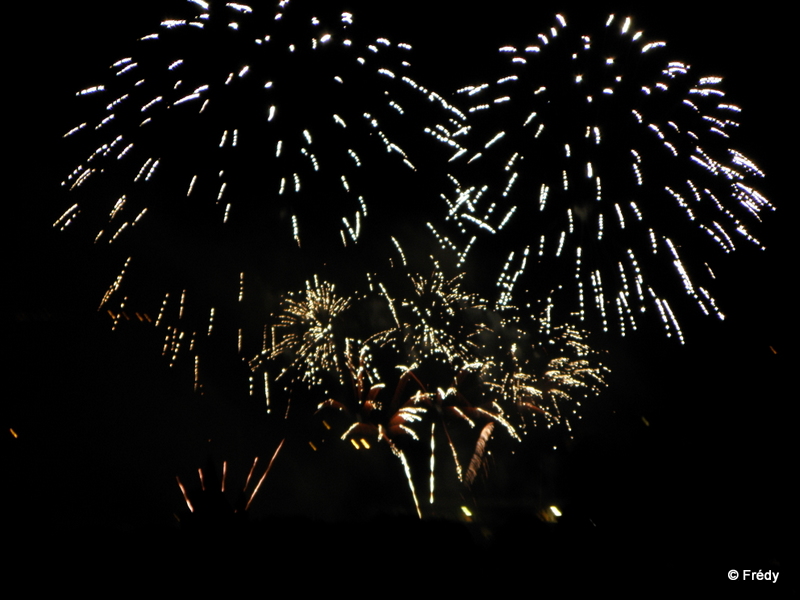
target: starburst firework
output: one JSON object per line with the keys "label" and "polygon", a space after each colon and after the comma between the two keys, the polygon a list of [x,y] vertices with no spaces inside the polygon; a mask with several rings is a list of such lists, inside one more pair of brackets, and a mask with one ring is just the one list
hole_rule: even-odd
{"label": "starburst firework", "polygon": [[730,145],[741,109],[726,99],[718,76],[699,76],[688,63],[668,60],[664,43],[648,41],[629,19],[609,17],[602,32],[589,34],[558,16],[555,25],[525,46],[506,46],[499,50],[506,59],[495,80],[462,88],[458,94],[469,104],[470,138],[452,157],[456,190],[448,205],[449,226],[436,230],[441,242],[459,247],[461,262],[474,253],[498,274],[499,303],[540,301],[598,324],[605,331],[615,326],[623,335],[638,328],[645,312],[658,317],[669,335],[684,340],[674,307],[685,294],[705,313],[724,318],[711,291],[714,277],[711,262],[745,245],[763,246],[749,229],[771,205],[755,186],[763,174],[753,161]]}
{"label": "starburst firework", "polygon": [[[464,118],[437,94],[418,84],[412,76],[410,44],[360,33],[350,12],[310,11],[305,4],[285,1],[269,6],[189,0],[185,18],[163,20],[158,31],[140,38],[134,53],[113,63],[108,81],[83,89],[78,95],[93,104],[94,116],[66,134],[89,148],[84,159],[63,182],[79,200],[56,221],[56,228],[83,227],[93,231],[95,242],[119,253],[123,266],[100,303],[117,323],[135,315],[166,329],[164,352],[173,364],[186,353],[199,366],[202,345],[222,320],[227,334],[235,331],[238,352],[263,346],[263,325],[270,310],[263,296],[295,288],[322,264],[353,259],[343,248],[370,245],[383,238],[416,196],[403,187],[392,189],[398,201],[386,206],[386,179],[413,183],[417,166],[431,150],[425,126]],[[358,260],[368,263],[372,254],[363,251]]]}
{"label": "starburst firework", "polygon": [[286,331],[272,351],[271,357],[276,358],[287,352],[295,357],[291,368],[300,370],[304,379],[319,381],[320,374],[324,372],[337,373],[343,368],[341,364],[343,357],[342,336],[337,334],[340,328],[343,314],[351,305],[351,299],[335,295],[335,286],[326,282],[321,283],[315,278],[313,285],[308,281],[306,289],[297,300],[291,296],[284,300],[277,327]]}

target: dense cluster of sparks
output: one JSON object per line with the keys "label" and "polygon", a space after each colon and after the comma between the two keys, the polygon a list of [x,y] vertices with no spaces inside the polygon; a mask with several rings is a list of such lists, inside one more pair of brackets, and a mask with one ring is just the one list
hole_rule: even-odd
{"label": "dense cluster of sparks", "polygon": [[[322,395],[317,411],[323,415],[333,410],[346,416],[342,437],[358,449],[385,442],[402,463],[417,512],[422,512],[409,456],[421,444],[429,444],[430,502],[434,501],[434,472],[437,438],[450,457],[459,481],[470,486],[480,470],[489,439],[497,426],[518,441],[538,418],[546,426],[564,425],[568,431],[583,397],[600,393],[605,369],[585,341],[585,334],[572,327],[557,327],[538,319],[521,317],[519,312],[506,305],[501,313],[490,311],[488,301],[464,290],[460,277],[448,279],[437,269],[431,275],[395,275],[383,282],[370,281],[370,292],[345,298],[335,295],[333,285],[316,280],[298,297],[288,296],[278,317],[275,349],[264,354],[287,364],[281,376],[303,381]],[[466,449],[454,442],[453,430],[472,430]],[[348,332],[332,325],[335,318],[359,324]]]}
{"label": "dense cluster of sparks", "polygon": [[297,360],[303,363],[300,369],[304,377],[313,377],[316,372],[327,369],[339,370],[339,357],[342,351],[336,347],[339,341],[335,333],[335,324],[352,302],[348,298],[340,297],[335,294],[335,286],[328,283],[320,283],[316,278],[313,285],[309,282],[300,300],[290,297],[285,300],[277,326],[289,331],[270,353],[274,359],[288,350],[297,356],[292,367],[297,368]]}
{"label": "dense cluster of sparks", "polygon": [[504,46],[499,51],[507,59],[497,80],[465,86],[457,92],[468,105],[469,133],[456,132],[448,139],[460,139],[451,161],[455,192],[447,197],[449,226],[430,225],[444,245],[458,249],[461,263],[488,243],[500,262],[494,263],[500,302],[522,301],[520,296],[558,306],[568,313],[624,334],[637,329],[645,312],[659,317],[668,335],[684,340],[673,303],[682,290],[706,314],[725,318],[710,290],[714,275],[709,260],[748,244],[762,247],[748,225],[773,206],[753,186],[764,175],[754,162],[729,145],[741,108],[727,101],[718,76],[698,76],[687,63],[667,60],[663,42],[650,42],[627,20],[610,16],[599,35],[587,35],[558,15],[555,24],[524,47]]}

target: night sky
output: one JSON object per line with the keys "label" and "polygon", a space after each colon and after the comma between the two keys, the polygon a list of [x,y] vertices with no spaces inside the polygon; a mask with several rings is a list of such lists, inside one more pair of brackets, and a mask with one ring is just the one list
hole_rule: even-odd
{"label": "night sky", "polygon": [[[792,447],[795,350],[790,338],[796,302],[789,298],[796,214],[790,195],[794,102],[784,73],[792,55],[788,22],[762,9],[756,14],[697,8],[696,3],[680,2],[627,11],[632,2],[596,11],[598,21],[609,12],[631,14],[648,37],[666,40],[671,54],[706,73],[723,75],[727,95],[744,109],[733,143],[767,173],[759,188],[777,208],[757,231],[768,250],[737,252],[724,266],[717,295],[728,318],[722,322],[688,313],[682,320],[688,344],[681,346],[657,332],[622,339],[612,333],[591,338],[611,370],[608,389],[585,409],[572,439],[553,452],[543,440],[505,462],[499,458],[481,492],[482,504],[497,522],[533,519],[533,504],[558,504],[577,529],[595,527],[661,558],[680,561],[676,554],[725,570],[782,565],[788,579],[788,530],[797,519],[790,507],[789,480],[796,478]],[[11,296],[5,322],[11,357],[3,422],[5,479],[13,501],[5,516],[18,532],[131,532],[170,529],[186,511],[174,476],[197,488],[197,468],[228,460],[230,481],[243,482],[254,455],[266,461],[279,442],[258,403],[237,388],[211,383],[203,396],[192,393],[190,369],[169,369],[159,355],[158,342],[139,329],[111,332],[108,318],[94,309],[118,269],[84,238],[57,233],[50,225],[73,201],[58,184],[80,159],[60,136],[79,120],[75,91],[103,80],[106,66],[129,51],[136,36],[154,30],[161,17],[182,12],[182,2],[145,2],[123,7],[100,2],[62,4],[32,20],[17,7],[11,20],[27,30],[8,67],[6,93],[11,99],[10,165],[6,167],[6,201],[9,205]],[[434,2],[435,10],[414,4],[378,9],[369,2],[341,3],[355,14],[355,24],[385,37],[412,42],[421,80],[443,94],[456,88],[502,44],[524,44],[551,24],[554,12],[586,17],[577,4],[538,3],[534,10],[501,0],[484,14],[464,13],[461,2]],[[283,464],[280,460],[250,511],[255,520],[290,515],[340,522],[386,512],[412,511],[411,505],[394,497],[405,492],[394,476],[367,476],[333,454],[310,482],[311,462],[301,439]]]}

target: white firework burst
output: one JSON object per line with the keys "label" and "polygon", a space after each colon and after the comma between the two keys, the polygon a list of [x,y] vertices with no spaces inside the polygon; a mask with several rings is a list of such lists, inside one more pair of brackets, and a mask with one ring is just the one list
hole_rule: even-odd
{"label": "white firework burst", "polygon": [[704,313],[724,317],[712,293],[712,261],[743,246],[763,247],[750,228],[772,204],[755,188],[763,174],[753,161],[731,146],[741,109],[726,98],[719,76],[700,76],[688,63],[670,60],[663,41],[648,41],[629,19],[609,17],[599,32],[588,34],[558,15],[554,26],[524,46],[507,46],[499,49],[506,65],[494,80],[463,87],[458,94],[469,106],[470,130],[465,145],[451,157],[455,191],[448,200],[448,225],[435,230],[441,242],[459,248],[461,262],[476,254],[495,270],[500,304],[537,299],[607,330],[617,328],[623,335],[637,329],[646,312],[661,320],[668,335],[684,340],[675,312],[676,296],[688,296]]}

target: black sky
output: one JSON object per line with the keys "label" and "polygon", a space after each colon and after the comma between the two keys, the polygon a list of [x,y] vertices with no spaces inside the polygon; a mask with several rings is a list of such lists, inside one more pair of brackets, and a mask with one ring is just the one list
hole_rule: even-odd
{"label": "black sky", "polygon": [[[678,530],[687,548],[695,540],[734,560],[752,551],[751,539],[760,543],[757,559],[786,555],[791,514],[788,482],[795,477],[791,405],[797,394],[793,380],[795,315],[789,282],[796,277],[794,231],[797,215],[790,194],[796,110],[788,71],[796,59],[787,21],[763,9],[747,14],[684,2],[638,8],[635,3],[621,4],[648,36],[667,40],[676,57],[725,78],[725,90],[745,110],[736,144],[768,174],[761,188],[779,210],[767,216],[761,236],[769,249],[761,256],[733,257],[722,302],[730,318],[723,323],[690,318],[687,347],[661,339],[603,339],[612,371],[609,391],[590,407],[567,456],[543,458],[538,467],[555,462],[554,498],[601,526],[624,530],[656,548]],[[128,5],[100,2],[61,4],[41,15],[13,15],[26,33],[7,74],[6,94],[13,106],[6,114],[12,156],[5,172],[6,203],[10,204],[11,300],[5,323],[13,349],[4,419],[5,456],[14,510],[34,528],[122,530],[171,525],[173,512],[182,509],[174,477],[191,478],[210,451],[215,459],[243,463],[274,448],[274,441],[263,439],[261,408],[217,390],[204,400],[191,394],[190,376],[169,372],[157,355],[140,352],[144,343],[113,334],[94,308],[108,283],[87,269],[92,251],[68,244],[49,227],[66,206],[58,184],[74,162],[60,136],[73,124],[73,92],[102,79],[105,66],[125,53],[135,35],[151,31],[162,17],[181,10],[182,2],[145,2]],[[429,4],[342,3],[379,34],[409,40],[426,60],[427,79],[450,87],[497,46],[522,42],[550,25],[556,3],[538,3],[534,9],[517,2],[491,2],[483,13],[466,13],[461,2],[449,1]],[[253,510],[260,515],[290,510],[277,492]],[[288,469],[281,495],[304,485]],[[586,17],[580,4],[566,3],[567,19]],[[503,482],[517,502],[530,487]],[[315,498],[296,502],[313,514]],[[520,471],[509,476],[525,480],[528,474]]]}

